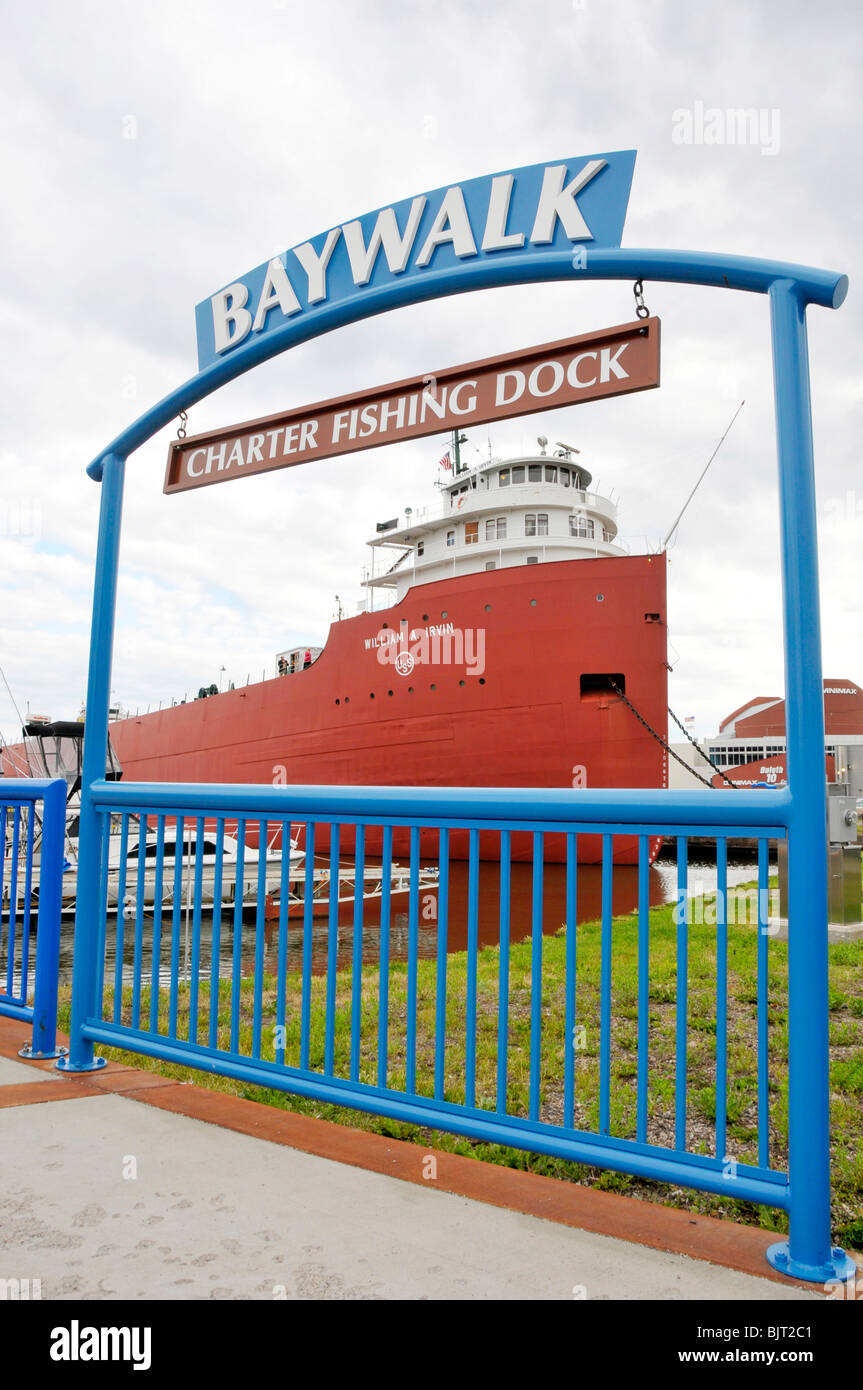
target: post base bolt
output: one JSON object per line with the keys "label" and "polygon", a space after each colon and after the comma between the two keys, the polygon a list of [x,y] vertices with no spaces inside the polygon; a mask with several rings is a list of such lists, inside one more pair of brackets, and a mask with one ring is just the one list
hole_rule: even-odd
{"label": "post base bolt", "polygon": [[833,1247],[828,1261],[820,1265],[807,1264],[791,1258],[788,1241],[773,1243],[766,1252],[768,1261],[774,1269],[787,1276],[820,1284],[837,1280],[843,1281],[856,1278],[858,1273],[856,1264],[841,1247]]}
{"label": "post base bolt", "polygon": [[90,1063],[74,1065],[69,1057],[61,1057],[55,1064],[55,1069],[71,1073],[86,1072],[98,1070],[104,1067],[107,1063],[105,1058],[101,1057],[94,1057]]}
{"label": "post base bolt", "polygon": [[67,1047],[58,1047],[53,1050],[47,1051],[35,1051],[30,1043],[18,1050],[18,1055],[22,1058],[30,1060],[48,1060],[63,1057],[68,1053]]}

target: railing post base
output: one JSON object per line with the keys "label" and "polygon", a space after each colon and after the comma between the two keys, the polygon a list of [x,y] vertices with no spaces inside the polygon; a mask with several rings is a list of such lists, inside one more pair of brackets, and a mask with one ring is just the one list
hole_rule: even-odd
{"label": "railing post base", "polygon": [[37,1051],[33,1049],[32,1044],[27,1044],[18,1051],[18,1056],[26,1060],[48,1060],[65,1056],[68,1052],[67,1047],[56,1047],[52,1050]]}
{"label": "railing post base", "polygon": [[778,1272],[791,1277],[817,1283],[826,1283],[832,1281],[846,1281],[857,1277],[858,1269],[855,1263],[841,1247],[833,1247],[828,1261],[821,1265],[806,1264],[792,1258],[788,1241],[773,1243],[767,1250],[767,1260]]}
{"label": "railing post base", "polygon": [[86,1072],[98,1070],[106,1066],[107,1062],[104,1057],[94,1056],[90,1062],[75,1064],[70,1057],[66,1056],[60,1058],[55,1064],[55,1069],[66,1072],[73,1073]]}

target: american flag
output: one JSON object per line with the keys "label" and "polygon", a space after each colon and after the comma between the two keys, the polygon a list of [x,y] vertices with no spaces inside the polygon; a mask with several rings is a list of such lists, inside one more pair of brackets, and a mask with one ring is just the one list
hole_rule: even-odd
{"label": "american flag", "polygon": [[695,716],[685,716],[684,719],[684,723],[688,725],[695,722]]}
{"label": "american flag", "polygon": [[439,461],[439,466],[447,470],[451,470],[451,460],[449,451],[447,451]]}

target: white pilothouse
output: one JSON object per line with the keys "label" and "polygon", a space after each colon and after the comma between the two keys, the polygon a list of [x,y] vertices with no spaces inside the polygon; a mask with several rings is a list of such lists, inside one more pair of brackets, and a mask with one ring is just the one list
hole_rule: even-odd
{"label": "white pilothouse", "polygon": [[377,535],[368,542],[374,556],[377,550],[400,550],[395,562],[375,573],[375,562],[362,580],[371,597],[375,591],[386,594],[390,603],[399,603],[414,584],[430,583],[470,573],[563,560],[627,554],[617,542],[617,504],[611,499],[591,490],[592,475],[572,457],[578,450],[560,443],[552,456],[545,452],[547,441],[540,437],[540,453],[505,459],[493,458],[472,468],[462,467],[454,440],[455,472],[441,490],[440,505],[405,511],[402,516],[379,525]]}

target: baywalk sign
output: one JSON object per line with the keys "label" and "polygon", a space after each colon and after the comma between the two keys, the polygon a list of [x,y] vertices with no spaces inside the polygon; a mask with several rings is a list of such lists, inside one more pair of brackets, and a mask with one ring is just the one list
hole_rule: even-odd
{"label": "baywalk sign", "polygon": [[648,389],[659,385],[659,319],[649,318],[453,368],[433,375],[401,381],[215,431],[177,439],[170,443],[164,491],[172,493],[375,447],[591,400]]}
{"label": "baywalk sign", "polygon": [[403,200],[330,229],[265,262],[200,303],[196,309],[199,368],[203,369],[230,354],[243,354],[293,321],[311,320],[343,304],[345,322],[357,317],[357,298],[369,299],[366,312],[372,312],[376,296],[392,289],[394,282],[416,285],[419,280],[439,277],[468,262],[554,258],[578,245],[611,250],[620,244],[635,159],[635,150],[580,157],[481,177]]}

